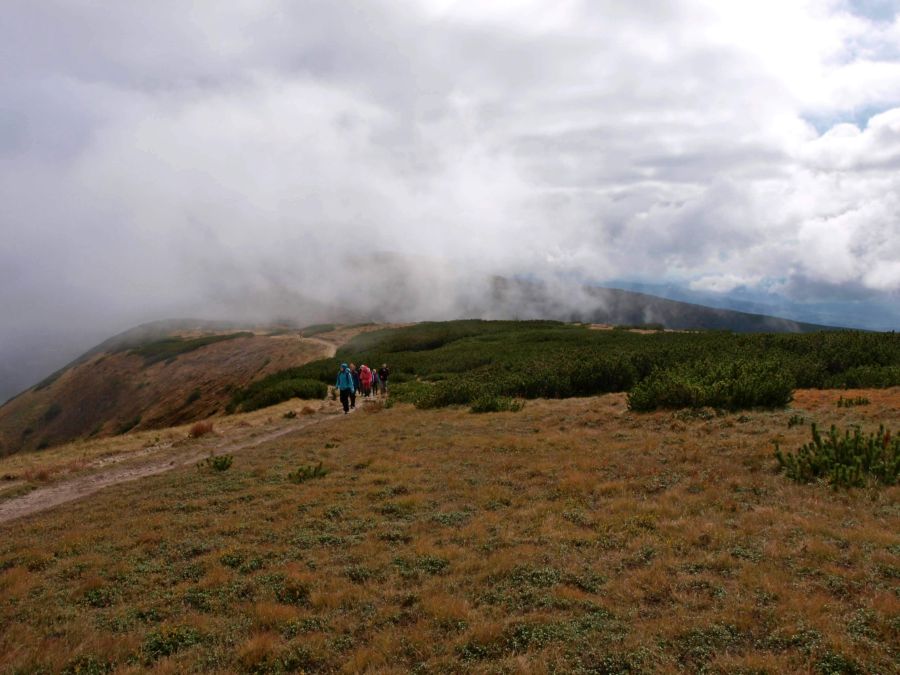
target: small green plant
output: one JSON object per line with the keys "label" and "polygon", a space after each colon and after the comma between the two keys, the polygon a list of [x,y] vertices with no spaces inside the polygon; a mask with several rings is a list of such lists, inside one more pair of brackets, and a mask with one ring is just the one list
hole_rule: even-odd
{"label": "small green plant", "polygon": [[148,634],[141,647],[141,653],[144,663],[148,665],[163,657],[171,655],[200,642],[200,635],[195,629],[184,626],[165,626]]}
{"label": "small green plant", "polygon": [[780,469],[784,470],[787,476],[798,483],[806,483],[823,478],[834,487],[859,487],[865,485],[868,477],[885,485],[895,485],[900,477],[900,438],[892,438],[891,433],[880,426],[877,432],[864,435],[858,427],[840,434],[834,424],[823,438],[815,425],[811,424],[812,442],[802,446],[796,453],[783,453],[776,441],[775,454]]}
{"label": "small green plant", "polygon": [[294,483],[299,484],[315,478],[319,478],[323,477],[327,474],[327,470],[324,469],[321,461],[317,465],[301,466],[295,471],[288,474],[288,480]]}
{"label": "small green plant", "polygon": [[795,414],[789,418],[788,423],[788,428],[792,428],[795,426],[805,425],[805,417]]}
{"label": "small green plant", "polygon": [[295,398],[311,400],[320,400],[325,398],[328,392],[328,386],[322,382],[306,378],[289,377],[298,369],[292,369],[268,376],[234,392],[229,407],[233,411],[241,410],[247,412],[270,406]]}
{"label": "small green plant", "polygon": [[868,405],[870,404],[870,399],[861,396],[853,398],[844,398],[842,395],[837,402],[837,407],[842,408],[848,408],[857,406]]}
{"label": "small green plant", "polygon": [[219,472],[223,472],[229,469],[233,462],[233,456],[228,454],[222,455],[210,456],[206,458],[198,464],[198,467],[203,468],[208,468]]}

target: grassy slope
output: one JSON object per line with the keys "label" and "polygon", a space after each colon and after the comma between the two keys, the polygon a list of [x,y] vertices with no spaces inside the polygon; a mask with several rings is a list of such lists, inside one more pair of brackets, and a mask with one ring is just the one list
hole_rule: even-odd
{"label": "grassy slope", "polygon": [[[259,335],[215,342],[193,350],[176,353],[192,341],[162,341],[144,347],[144,353],[125,350],[94,355],[61,374],[45,387],[27,391],[0,409],[0,456],[60,444],[79,437],[116,435],[136,425],[143,429],[162,428],[208,417],[225,406],[234,387],[244,386],[254,379],[287,367],[301,364],[324,355],[323,345],[301,339],[295,334],[270,337]],[[161,356],[175,358],[169,363]]]}
{"label": "grassy slope", "polygon": [[[798,392],[792,410],[693,418],[671,413],[627,413],[623,396],[531,402],[518,414],[472,415],[458,409],[419,411],[405,405],[324,424],[240,454],[226,474],[182,470],[114,488],[63,509],[0,527],[0,647],[4,672],[110,661],[126,672],[211,670],[265,672],[288,668],[316,671],[443,672],[698,672],[894,672],[900,625],[900,488],[843,492],[791,483],[773,472],[772,441],[790,449],[807,440],[807,428],[786,426],[790,415],[802,414],[808,422],[898,426],[900,389],[861,392],[872,404],[848,409],[834,405],[842,391]],[[328,475],[297,485],[285,479],[289,471],[322,460]]]}

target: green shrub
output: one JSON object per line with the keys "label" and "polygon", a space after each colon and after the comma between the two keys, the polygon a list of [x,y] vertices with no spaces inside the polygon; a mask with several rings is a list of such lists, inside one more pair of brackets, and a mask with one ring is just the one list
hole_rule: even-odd
{"label": "green shrub", "polygon": [[826,386],[836,388],[882,388],[896,386],[900,381],[900,366],[896,365],[886,366],[857,366],[829,377]]}
{"label": "green shrub", "polygon": [[881,425],[877,432],[863,435],[858,427],[841,435],[834,425],[823,439],[816,426],[811,424],[812,441],[802,446],[796,453],[783,453],[776,441],[775,454],[779,467],[790,478],[799,483],[808,483],[822,478],[835,487],[859,487],[865,485],[868,479],[887,485],[895,485],[900,475],[900,439],[892,437]]}
{"label": "green shrub", "polygon": [[504,396],[486,395],[482,395],[474,400],[471,406],[471,413],[477,413],[500,412],[517,412],[524,407],[524,402],[520,400]]}
{"label": "green shrub", "polygon": [[315,478],[323,477],[327,474],[327,470],[324,469],[321,461],[317,465],[301,466],[295,471],[288,474],[288,478],[291,482],[299,484]]}
{"label": "green shrub", "polygon": [[144,358],[144,365],[148,366],[161,361],[170,361],[182,354],[187,353],[218,342],[240,338],[253,337],[253,333],[247,331],[223,335],[212,335],[195,338],[185,338],[177,336],[169,337],[146,344],[131,350],[130,353]]}
{"label": "green shrub", "polygon": [[228,454],[224,454],[222,455],[210,456],[201,461],[198,465],[198,467],[211,469],[218,472],[223,472],[229,469],[233,462],[233,456]]}
{"label": "green shrub", "polygon": [[278,380],[270,376],[235,393],[231,399],[235,409],[239,408],[244,411],[250,411],[270,406],[293,398],[308,399],[325,399],[328,389],[324,383],[310,379],[296,378]]}
{"label": "green shrub", "polygon": [[634,386],[628,396],[628,408],[637,411],[650,411],[658,409],[696,408],[707,407],[734,410],[757,407],[774,408],[786,406],[792,398],[793,380],[774,363],[743,361],[730,363],[703,361],[692,365],[654,371],[649,377]]}
{"label": "green shrub", "polygon": [[777,407],[789,401],[791,387],[848,386],[860,380],[874,386],[900,386],[900,336],[895,334],[834,331],[810,334],[772,334],[738,335],[723,331],[639,334],[627,331],[593,331],[584,326],[546,321],[477,321],[465,320],[372,331],[359,335],[339,349],[337,356],[275,373],[248,388],[233,400],[230,410],[254,393],[278,382],[299,379],[315,380],[325,385],[333,384],[342,360],[373,365],[388,364],[391,369],[390,387],[392,399],[425,408],[471,404],[483,395],[519,398],[590,396],[610,392],[632,391],[636,410],[706,405],[718,408]]}
{"label": "green shrub", "polygon": [[844,398],[842,395],[837,402],[837,407],[842,408],[848,408],[858,406],[866,405],[870,404],[870,400],[866,397]]}
{"label": "green shrub", "polygon": [[805,424],[805,417],[795,414],[789,418],[788,423],[788,428],[792,428],[795,426],[799,426]]}
{"label": "green shrub", "polygon": [[200,641],[200,635],[195,629],[184,626],[176,626],[172,627],[163,627],[148,634],[140,648],[144,663],[148,665],[163,657],[171,655]]}

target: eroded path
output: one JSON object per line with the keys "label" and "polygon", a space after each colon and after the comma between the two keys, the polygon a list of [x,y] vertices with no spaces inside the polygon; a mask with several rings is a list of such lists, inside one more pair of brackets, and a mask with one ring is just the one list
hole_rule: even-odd
{"label": "eroded path", "polygon": [[47,510],[65,503],[86,497],[110,486],[163,473],[170,470],[195,464],[211,454],[237,453],[251,449],[297,431],[329,420],[342,419],[345,415],[317,414],[309,418],[298,420],[280,427],[200,451],[193,449],[186,454],[145,463],[134,466],[120,467],[78,477],[34,490],[22,496],[0,502],[0,524]]}

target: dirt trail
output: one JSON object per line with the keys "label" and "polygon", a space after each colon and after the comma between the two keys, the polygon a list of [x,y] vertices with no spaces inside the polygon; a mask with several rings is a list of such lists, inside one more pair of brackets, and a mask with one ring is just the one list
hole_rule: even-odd
{"label": "dirt trail", "polygon": [[315,337],[304,337],[303,340],[316,343],[326,347],[327,353],[325,358],[331,358],[335,356],[338,346],[335,344],[324,339],[320,339]]}
{"label": "dirt trail", "polygon": [[[208,449],[202,452],[194,452],[181,456],[134,466],[120,468],[80,477],[38,489],[21,496],[0,503],[0,524],[43,511],[90,495],[110,486],[159,474],[177,468],[195,464],[211,453]],[[283,436],[330,419],[341,419],[345,415],[319,414],[313,417],[273,430],[216,447],[214,454],[234,453],[253,448]]]}

